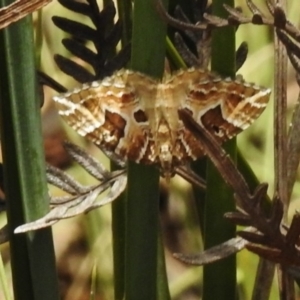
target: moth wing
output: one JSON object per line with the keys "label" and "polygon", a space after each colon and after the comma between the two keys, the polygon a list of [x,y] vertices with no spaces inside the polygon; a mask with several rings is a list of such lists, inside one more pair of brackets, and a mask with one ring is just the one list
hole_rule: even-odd
{"label": "moth wing", "polygon": [[[150,150],[146,149],[150,144],[147,139],[148,133],[147,119],[143,112],[141,105],[140,98],[145,96],[145,92],[150,97],[147,87],[155,82],[151,79],[137,72],[133,72],[128,70],[120,70],[111,76],[105,78],[101,81],[96,81],[86,84],[67,93],[60,95],[54,97],[59,113],[67,123],[71,127],[82,136],[86,137],[106,152],[110,153],[114,153],[118,156],[128,158],[132,160],[139,161],[141,154],[141,150],[144,154]],[[144,90],[139,88],[143,81]]]}

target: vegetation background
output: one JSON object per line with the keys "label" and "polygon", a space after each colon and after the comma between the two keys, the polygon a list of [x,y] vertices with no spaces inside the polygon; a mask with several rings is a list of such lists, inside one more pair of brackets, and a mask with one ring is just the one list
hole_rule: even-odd
{"label": "vegetation background", "polygon": [[[62,221],[53,226],[53,234],[60,290],[62,294],[62,299],[70,300],[97,299],[114,299],[111,205],[107,205],[88,214]],[[202,288],[202,268],[186,265],[173,258],[172,252],[194,253],[201,251],[203,245],[191,185],[179,177],[175,177],[169,186],[161,179],[160,207],[165,256],[171,299],[200,299]],[[46,160],[52,164],[65,169],[80,182],[86,186],[96,181],[79,166],[73,164],[61,145],[62,141],[67,138],[82,146],[92,155],[105,163],[108,168],[110,163],[95,146],[80,137],[73,131],[58,117],[52,98],[55,92],[48,87],[44,87],[45,100],[42,109],[42,123]],[[69,53],[60,42],[67,35],[52,23],[52,16],[62,16],[85,23],[92,26],[89,19],[64,8],[54,0],[42,10],[42,14],[34,13],[33,18],[36,42],[36,54],[40,55],[39,68],[69,89],[79,85],[74,79],[60,71],[53,59],[54,54],[60,54],[73,59],[79,63],[83,63]],[[269,195],[273,194],[274,169],[273,154],[273,107],[271,103],[261,117],[248,129],[237,137],[238,147],[260,181],[269,183]],[[248,58],[239,72],[247,81],[272,88],[274,70],[273,29],[265,26],[242,25],[236,32],[236,46],[244,41],[248,42],[249,50]],[[237,256],[237,275],[239,299],[250,299],[254,283],[258,260],[257,256],[243,249]],[[298,89],[293,69],[289,65],[288,78],[288,111],[290,117],[297,99]],[[11,276],[9,246],[7,243],[0,246],[5,269],[7,285],[11,287]],[[287,14],[290,20],[299,28],[300,24],[298,0],[289,0]],[[300,183],[298,179],[294,188],[290,210],[291,216],[300,205]],[[277,280],[274,281],[270,299],[278,299]],[[243,0],[237,0],[234,5],[242,7],[245,14],[250,14]],[[50,187],[52,194],[60,195],[61,191],[54,187]],[[6,224],[6,215],[1,213],[1,224]],[[258,0],[256,4],[263,8],[265,1]],[[91,289],[97,292],[95,296],[90,295]],[[0,292],[0,299],[7,299],[4,295]],[[103,1],[98,1],[100,8]],[[42,42],[39,46],[38,41]]]}

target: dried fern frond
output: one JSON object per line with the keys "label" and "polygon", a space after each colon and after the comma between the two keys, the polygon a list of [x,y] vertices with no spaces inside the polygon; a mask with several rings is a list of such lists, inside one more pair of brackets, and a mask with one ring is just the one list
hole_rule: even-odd
{"label": "dried fern frond", "polygon": [[[195,24],[187,17],[179,6],[176,7],[174,14],[175,14],[175,18],[169,16],[166,12],[162,12],[163,8],[159,0],[158,8],[165,19],[172,25],[174,21],[177,25],[174,27],[181,29],[181,33],[176,32],[174,36],[174,43],[178,51],[187,65],[190,67],[194,66],[206,69],[208,68],[211,52],[211,41],[212,27],[207,25],[196,30],[186,25],[198,26],[198,24],[206,24],[205,18],[208,16],[213,17],[207,13],[211,11],[211,6],[207,6],[207,1],[198,2],[198,1],[193,2],[194,6],[193,9],[194,15],[193,17]],[[238,71],[244,63],[247,57],[248,51],[248,47],[246,42],[243,42],[238,48],[236,52],[236,71]],[[186,42],[187,37],[194,44],[198,55],[195,55]],[[238,7],[236,10],[241,11]],[[222,20],[219,17],[218,20]],[[186,36],[185,40],[183,36]],[[216,18],[218,17],[212,16]]]}
{"label": "dried fern frond", "polygon": [[[239,212],[231,213],[227,216],[237,225],[248,226],[245,230],[238,232],[239,236],[247,241],[243,246],[263,257],[285,266],[300,265],[300,251],[299,247],[300,221],[300,216],[297,212],[294,216],[290,228],[281,224],[283,216],[283,203],[276,197],[274,198],[270,217],[264,212],[262,203],[266,197],[267,188],[267,184],[260,184],[252,194],[245,180],[229,157],[225,153],[221,146],[217,142],[214,137],[209,134],[206,129],[196,123],[188,113],[184,111],[180,111],[180,116],[185,125],[195,136],[202,144],[207,154],[214,164],[226,182],[233,188],[237,205],[241,208]],[[211,255],[221,258],[225,257],[228,249],[227,244],[225,244],[196,256],[184,255],[177,255],[175,256],[189,263],[198,264],[209,263],[215,260]],[[230,253],[240,249],[234,248],[228,240]]]}
{"label": "dried fern frond", "polygon": [[[85,68],[77,63],[59,54],[55,55],[55,60],[60,69],[65,73],[82,83],[89,82],[97,79],[101,79],[112,74],[116,70],[124,67],[130,57],[130,45],[127,45],[117,53],[116,47],[122,36],[122,27],[120,21],[114,22],[116,11],[115,6],[113,1],[109,1],[104,7],[102,11],[99,8],[96,0],[89,0],[85,3],[74,0],[59,0],[60,4],[68,9],[80,14],[84,15],[90,18],[94,26],[94,28],[82,23],[62,17],[54,16],[52,19],[55,25],[72,36],[62,40],[63,45],[74,55],[92,66],[94,74],[89,71]],[[85,45],[88,41],[92,42],[96,51],[90,49]]]}
{"label": "dried fern frond", "polygon": [[[68,193],[68,196],[58,197],[49,196],[49,199],[51,210],[47,215],[33,222],[22,225],[15,229],[15,233],[19,233],[38,229],[50,226],[63,219],[69,218],[89,211],[109,203],[116,199],[125,189],[127,181],[126,173],[124,169],[111,172],[105,169],[103,165],[97,161],[82,149],[75,145],[69,142],[64,145],[67,151],[75,161],[79,163],[85,170],[99,181],[98,184],[91,186],[84,186],[63,171],[52,166],[47,166],[47,182]],[[107,190],[109,191],[106,195],[100,198],[99,196]]]}

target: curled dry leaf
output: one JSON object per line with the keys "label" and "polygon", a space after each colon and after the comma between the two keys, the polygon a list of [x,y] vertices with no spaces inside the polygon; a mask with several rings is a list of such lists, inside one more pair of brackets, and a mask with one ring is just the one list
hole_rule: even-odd
{"label": "curled dry leaf", "polygon": [[[47,167],[47,179],[49,183],[61,189],[70,195],[62,197],[50,197],[51,211],[43,217],[37,220],[20,226],[15,229],[15,233],[20,233],[39,229],[53,225],[60,220],[72,217],[89,211],[109,203],[116,199],[125,189],[127,182],[127,177],[126,172],[124,169],[111,172],[105,169],[103,165],[77,146],[69,142],[65,143],[65,147],[71,157],[85,169],[89,173],[101,183],[91,186],[83,186],[69,175],[54,167],[50,166]],[[97,197],[106,191],[109,192],[103,197]]]}
{"label": "curled dry leaf", "polygon": [[[125,171],[119,171],[112,173],[114,175],[109,182],[105,182],[98,185],[90,188],[90,191],[82,195],[72,197],[65,203],[58,205],[54,206],[50,212],[45,216],[33,222],[22,225],[16,228],[14,232],[19,233],[35,230],[51,226],[60,220],[73,217],[80,214],[85,213],[109,203],[116,199],[124,190],[126,186],[127,180],[126,176]],[[101,199],[97,199],[99,195],[109,188],[110,189],[107,195]]]}
{"label": "curled dry leaf", "polygon": [[208,264],[225,258],[238,252],[244,248],[249,243],[242,238],[238,237],[239,238],[234,238],[227,241],[221,244],[204,251],[199,254],[190,255],[192,254],[186,255],[181,253],[177,253],[173,254],[174,257],[186,263],[194,265],[199,265],[197,266]]}

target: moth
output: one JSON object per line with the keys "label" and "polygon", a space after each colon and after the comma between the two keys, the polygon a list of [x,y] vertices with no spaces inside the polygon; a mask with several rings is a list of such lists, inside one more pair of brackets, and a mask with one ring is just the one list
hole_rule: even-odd
{"label": "moth", "polygon": [[251,125],[260,115],[267,105],[271,91],[267,88],[262,87],[246,82],[240,78],[223,78],[206,70],[192,68],[185,70],[180,70],[172,75],[166,74],[162,80],[157,80],[138,72],[124,69],[118,71],[102,80],[86,84],[69,92],[53,98],[57,105],[59,113],[68,124],[81,135],[87,138],[107,153],[122,159],[150,165],[154,164],[160,167],[162,176],[171,177],[174,173],[174,168],[197,159],[205,154],[200,143],[184,125],[178,115],[178,109],[186,109],[198,123],[206,128],[221,143],[233,137]]}

